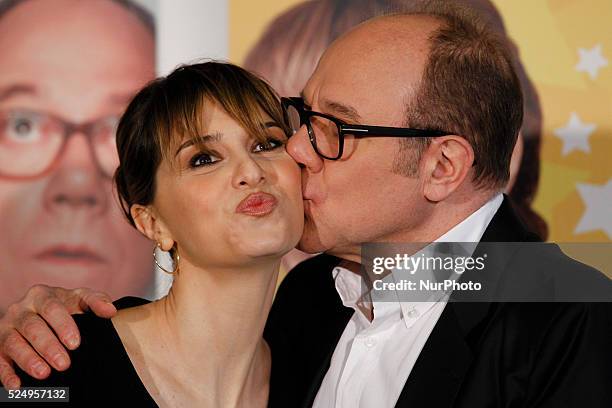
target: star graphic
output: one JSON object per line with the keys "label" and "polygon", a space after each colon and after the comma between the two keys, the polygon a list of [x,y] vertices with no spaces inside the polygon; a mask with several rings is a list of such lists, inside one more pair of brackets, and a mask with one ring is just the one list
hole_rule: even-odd
{"label": "star graphic", "polygon": [[570,119],[564,127],[555,129],[553,133],[563,141],[562,155],[564,156],[575,150],[581,150],[587,153],[590,153],[590,147],[588,142],[588,138],[592,132],[596,129],[596,125],[591,123],[583,123],[582,121],[576,112],[572,112],[570,115]]}
{"label": "star graphic", "polygon": [[575,67],[576,71],[581,72],[587,72],[593,80],[597,77],[600,69],[608,65],[609,63],[607,59],[603,57],[602,52],[602,48],[601,44],[596,44],[592,49],[578,48],[579,58],[580,58],[578,63]]}
{"label": "star graphic", "polygon": [[581,233],[596,230],[603,230],[612,240],[612,177],[605,185],[598,185],[582,183],[577,183],[577,189],[586,207],[585,211],[576,228],[574,233]]}

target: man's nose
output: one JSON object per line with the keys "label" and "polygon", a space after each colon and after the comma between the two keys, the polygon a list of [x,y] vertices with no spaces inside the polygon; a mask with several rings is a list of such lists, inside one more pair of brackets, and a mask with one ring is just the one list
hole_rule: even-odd
{"label": "man's nose", "polygon": [[315,151],[311,143],[306,126],[302,126],[294,135],[289,138],[286,147],[288,153],[299,165],[307,168],[311,173],[316,173],[322,170],[323,166],[323,159]]}
{"label": "man's nose", "polygon": [[108,195],[110,191],[104,178],[100,172],[86,135],[80,133],[76,133],[70,136],[51,174],[49,183],[46,188],[44,199],[46,208],[53,212],[70,211],[87,211],[93,215],[103,213],[108,207]]}
{"label": "man's nose", "polygon": [[239,162],[239,163],[236,167],[232,181],[233,187],[238,189],[247,187],[248,188],[253,188],[265,182],[267,176],[266,171],[258,161],[254,157],[247,156]]}

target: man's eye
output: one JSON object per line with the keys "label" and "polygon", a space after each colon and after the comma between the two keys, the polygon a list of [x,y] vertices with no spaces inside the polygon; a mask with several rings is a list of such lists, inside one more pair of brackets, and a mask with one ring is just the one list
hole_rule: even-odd
{"label": "man's eye", "polygon": [[269,138],[265,143],[263,142],[259,142],[254,145],[253,150],[255,152],[261,152],[274,150],[278,148],[283,146],[284,144],[283,142],[276,139]]}
{"label": "man's eye", "polygon": [[33,114],[17,112],[8,117],[4,127],[3,132],[6,137],[14,142],[25,143],[34,143],[41,139],[42,135],[42,124],[40,118]]}
{"label": "man's eye", "polygon": [[205,153],[198,153],[191,158],[190,163],[190,167],[197,168],[197,167],[208,166],[213,164],[221,160],[221,159],[211,154]]}

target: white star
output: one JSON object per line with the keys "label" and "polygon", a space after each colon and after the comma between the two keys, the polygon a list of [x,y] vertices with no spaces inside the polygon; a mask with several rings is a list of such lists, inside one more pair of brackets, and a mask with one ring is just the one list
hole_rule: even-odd
{"label": "white star", "polygon": [[598,185],[578,183],[577,188],[586,206],[585,211],[576,228],[574,233],[579,233],[596,230],[603,230],[612,240],[612,178],[604,185]]}
{"label": "white star", "polygon": [[608,65],[608,60],[602,56],[602,48],[601,44],[597,44],[590,50],[582,48],[578,48],[579,57],[580,59],[578,63],[575,67],[576,71],[581,72],[586,72],[590,75],[591,79],[595,79],[597,76],[600,69]]}
{"label": "white star", "polygon": [[553,133],[563,141],[563,147],[562,151],[563,157],[574,150],[581,150],[588,153],[590,152],[590,148],[588,138],[592,132],[596,129],[596,125],[591,123],[583,123],[576,112],[572,112],[570,115],[570,119],[564,127],[555,129]]}

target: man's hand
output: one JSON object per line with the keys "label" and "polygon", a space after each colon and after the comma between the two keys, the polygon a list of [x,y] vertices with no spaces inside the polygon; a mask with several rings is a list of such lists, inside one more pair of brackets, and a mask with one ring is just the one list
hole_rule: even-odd
{"label": "man's hand", "polygon": [[33,378],[44,379],[50,375],[51,367],[60,371],[66,370],[70,364],[69,355],[64,347],[74,351],[80,344],[79,330],[70,314],[78,314],[90,310],[100,317],[110,318],[116,314],[116,308],[112,305],[110,297],[103,293],[84,288],[69,290],[61,288],[37,285],[30,288],[24,298],[19,302],[9,306],[6,313],[0,320],[0,382],[8,389],[18,389],[21,383],[13,368],[13,361]]}

